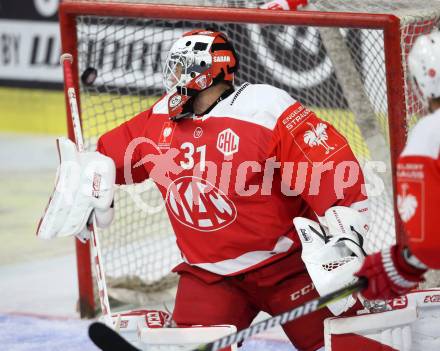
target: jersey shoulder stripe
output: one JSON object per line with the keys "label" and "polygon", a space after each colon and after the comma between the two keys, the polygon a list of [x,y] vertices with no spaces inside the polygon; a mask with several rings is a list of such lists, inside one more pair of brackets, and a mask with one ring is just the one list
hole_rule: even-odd
{"label": "jersey shoulder stripe", "polygon": [[256,124],[267,128],[273,130],[279,117],[283,114],[284,111],[296,102],[288,93],[283,90],[267,84],[255,84],[245,83],[237,88],[235,92],[212,110],[209,115],[217,117],[229,117]]}
{"label": "jersey shoulder stripe", "polygon": [[[283,112],[297,102],[286,91],[267,84],[255,84],[245,83],[237,88],[235,92],[215,106],[207,115],[203,116],[203,120],[210,117],[228,117],[259,125],[269,129],[273,130],[279,117],[283,114]],[[169,93],[157,101],[152,108],[152,113],[156,115],[168,113],[168,103]]]}
{"label": "jersey shoulder stripe", "polygon": [[164,94],[152,107],[152,113],[156,115],[164,115],[168,114],[168,100],[170,95],[168,94]]}
{"label": "jersey shoulder stripe", "polygon": [[434,113],[422,118],[414,127],[409,134],[407,145],[401,155],[401,157],[406,156],[422,156],[429,157],[433,159],[438,159],[440,152],[440,110],[434,111]]}

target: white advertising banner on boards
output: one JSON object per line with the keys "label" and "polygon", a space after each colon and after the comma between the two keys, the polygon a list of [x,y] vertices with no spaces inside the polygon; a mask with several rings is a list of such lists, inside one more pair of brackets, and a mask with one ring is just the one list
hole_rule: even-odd
{"label": "white advertising banner on boards", "polygon": [[57,22],[50,22],[4,19],[0,19],[0,79],[7,80],[41,81],[46,82],[62,83],[62,72],[59,61],[61,46],[59,32],[59,26]]}
{"label": "white advertising banner on boards", "polygon": [[[200,24],[183,21],[177,23],[164,21],[105,19],[97,20],[91,16],[81,16],[78,20],[78,35],[79,55],[76,59],[81,73],[88,67],[96,68],[98,75],[93,86],[121,89],[129,92],[145,89],[147,94],[158,94],[163,90],[162,73],[167,54],[173,42],[185,32]],[[303,104],[320,107],[345,108],[345,101],[319,98],[330,90],[340,89],[333,67],[319,36],[319,31],[313,27],[289,27],[282,31],[276,26],[269,29],[254,25],[230,25],[224,24],[222,28],[231,38],[235,38],[235,46],[243,66],[252,68],[240,70],[237,76],[237,82],[261,83],[259,77],[272,77],[271,84],[286,90],[294,97],[301,96]],[[62,88],[63,77],[59,59],[61,52],[60,31],[57,19],[57,0],[21,0],[24,2],[6,2],[0,14],[0,85],[40,88]],[[385,82],[385,67],[377,67],[377,61],[383,61],[383,56],[378,60],[377,50],[371,50],[369,43],[376,42],[383,46],[383,35],[381,31],[360,30],[343,30],[350,48],[352,56],[357,63],[368,95],[381,112],[387,110],[385,85],[378,87],[376,81]],[[253,40],[242,41],[242,36]],[[50,8],[42,5],[50,3]]]}

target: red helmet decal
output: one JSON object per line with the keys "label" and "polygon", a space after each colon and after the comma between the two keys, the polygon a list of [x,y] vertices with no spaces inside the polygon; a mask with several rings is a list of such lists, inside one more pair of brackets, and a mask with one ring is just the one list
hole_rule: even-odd
{"label": "red helmet decal", "polygon": [[216,37],[213,43],[212,58],[213,62],[212,65],[213,77],[217,77],[223,73],[224,75],[223,80],[229,81],[233,81],[234,75],[238,64],[236,56],[232,46],[224,34],[218,32]]}

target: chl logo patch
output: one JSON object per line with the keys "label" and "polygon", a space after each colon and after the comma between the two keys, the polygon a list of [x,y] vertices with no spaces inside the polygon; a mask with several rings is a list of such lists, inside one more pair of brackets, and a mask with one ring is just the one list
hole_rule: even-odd
{"label": "chl logo patch", "polygon": [[201,178],[190,176],[185,176],[175,180],[168,188],[166,200],[166,204],[170,211],[177,220],[184,225],[199,231],[206,232],[216,231],[229,225],[234,222],[237,216],[237,211],[233,202],[219,189],[205,180]]}
{"label": "chl logo patch", "polygon": [[161,148],[169,149],[170,147],[171,141],[172,141],[176,123],[169,121],[165,122],[164,122],[159,138],[158,146]]}
{"label": "chl logo patch", "polygon": [[235,153],[238,152],[239,146],[239,136],[233,131],[229,128],[228,128],[219,133],[217,140],[217,149],[225,156],[231,156]]}

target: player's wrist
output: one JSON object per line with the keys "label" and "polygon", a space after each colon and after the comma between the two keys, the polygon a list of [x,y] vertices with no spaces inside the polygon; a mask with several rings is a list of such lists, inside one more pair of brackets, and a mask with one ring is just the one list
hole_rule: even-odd
{"label": "player's wrist", "polygon": [[423,273],[429,268],[423,263],[414,255],[413,255],[409,249],[409,248],[406,247],[402,249],[402,255],[405,262],[413,271],[415,267],[415,269]]}
{"label": "player's wrist", "polygon": [[417,284],[423,280],[423,275],[425,270],[417,268],[409,264],[405,259],[403,255],[402,251],[400,247],[395,245],[388,250],[382,251],[382,259],[384,266],[385,271],[386,271],[389,278],[397,287],[401,287],[403,289],[409,289],[417,286]]}

